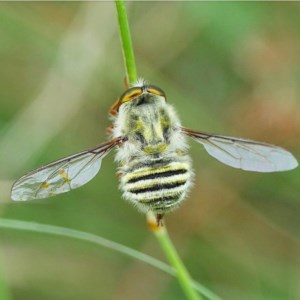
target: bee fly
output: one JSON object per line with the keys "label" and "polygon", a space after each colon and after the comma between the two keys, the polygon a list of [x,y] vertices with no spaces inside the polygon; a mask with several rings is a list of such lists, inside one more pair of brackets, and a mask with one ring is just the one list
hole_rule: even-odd
{"label": "bee fly", "polygon": [[210,155],[227,165],[249,171],[266,172],[286,171],[295,168],[298,164],[292,154],[282,148],[268,144],[250,140],[218,135],[188,129],[182,126],[178,117],[172,106],[166,102],[166,94],[159,88],[140,80],[124,92],[116,103],[111,107],[110,112],[113,122],[111,129],[112,139],[98,146],[51,163],[34,170],[23,176],[15,182],[12,188],[11,199],[18,201],[24,201],[49,197],[75,189],[85,184],[93,178],[100,169],[102,160],[114,147],[117,151],[115,159],[119,165],[120,183],[120,188],[125,199],[131,202],[140,210],[144,212],[154,212],[158,223],[164,214],[177,208],[184,199],[192,185],[193,175],[190,157],[187,153],[188,147],[185,137],[190,137],[202,145]]}

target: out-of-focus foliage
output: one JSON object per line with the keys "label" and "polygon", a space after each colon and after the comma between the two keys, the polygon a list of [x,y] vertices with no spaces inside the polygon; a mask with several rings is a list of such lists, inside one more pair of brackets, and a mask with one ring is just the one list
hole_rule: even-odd
{"label": "out-of-focus foliage", "polygon": [[[98,144],[106,139],[105,128],[110,124],[105,114],[109,107],[123,91],[124,70],[113,3],[54,2],[4,3],[0,4],[0,161],[0,215],[4,217],[63,226],[94,233],[127,245],[162,259],[163,255],[145,225],[145,217],[121,199],[112,154],[104,160],[100,174],[90,183],[75,191],[49,199],[24,203],[13,203],[9,198],[9,190],[13,180],[29,170],[47,162]],[[169,102],[175,105],[185,126],[230,135],[241,136],[277,144],[287,148],[300,158],[300,60],[300,4],[279,2],[250,3],[234,2],[134,2],[128,5],[130,23],[139,75],[165,89]],[[278,300],[300,299],[300,200],[299,169],[290,172],[269,174],[248,173],[226,167],[208,156],[199,145],[191,142],[196,177],[195,186],[183,206],[166,219],[173,240],[193,277],[225,299]],[[92,299],[184,299],[176,280],[144,264],[89,244],[60,238],[0,229],[1,269],[13,299],[73,300]]]}

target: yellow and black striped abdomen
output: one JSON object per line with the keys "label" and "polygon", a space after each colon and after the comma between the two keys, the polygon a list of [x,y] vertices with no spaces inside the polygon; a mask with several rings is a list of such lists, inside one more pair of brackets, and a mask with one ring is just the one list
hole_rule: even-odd
{"label": "yellow and black striped abdomen", "polygon": [[128,200],[132,202],[141,210],[145,212],[152,211],[158,214],[162,214],[170,211],[177,207],[184,198],[191,184],[192,170],[191,172],[190,160],[188,156],[181,156],[175,161],[172,159],[160,158],[156,159],[152,158],[147,159],[142,162],[134,161],[128,168],[122,168],[123,175],[121,178],[121,188],[123,192],[123,196]]}

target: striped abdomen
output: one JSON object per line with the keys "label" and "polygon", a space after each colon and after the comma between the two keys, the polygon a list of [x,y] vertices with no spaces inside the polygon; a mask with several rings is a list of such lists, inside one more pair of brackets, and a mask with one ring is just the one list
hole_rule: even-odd
{"label": "striped abdomen", "polygon": [[157,159],[151,158],[147,159],[142,162],[138,161],[132,162],[131,166],[121,169],[123,175],[121,178],[121,188],[125,198],[133,203],[144,212],[151,211],[160,214],[170,211],[177,207],[184,198],[191,184],[191,179],[192,173],[191,171],[190,160],[188,156],[177,157],[176,161],[169,159]]}

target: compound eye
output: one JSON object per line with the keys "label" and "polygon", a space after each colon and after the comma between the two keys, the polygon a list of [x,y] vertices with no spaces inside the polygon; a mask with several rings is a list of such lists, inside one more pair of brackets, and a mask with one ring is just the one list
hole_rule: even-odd
{"label": "compound eye", "polygon": [[142,94],[142,89],[139,87],[135,87],[128,89],[120,98],[120,104],[130,101],[139,96]]}
{"label": "compound eye", "polygon": [[165,99],[166,97],[166,96],[165,92],[161,89],[155,86],[149,85],[150,86],[146,86],[146,90],[148,93],[164,97]]}

